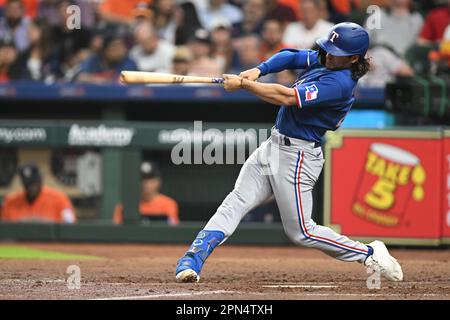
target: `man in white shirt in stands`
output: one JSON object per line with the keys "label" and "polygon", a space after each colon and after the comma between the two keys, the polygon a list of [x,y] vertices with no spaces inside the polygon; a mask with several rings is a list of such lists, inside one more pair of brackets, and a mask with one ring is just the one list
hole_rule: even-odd
{"label": "man in white shirt in stands", "polygon": [[136,63],[140,71],[153,72],[170,72],[172,68],[173,57],[176,50],[174,45],[162,39],[159,39],[156,30],[150,22],[142,22],[135,28],[135,41],[136,45],[130,50],[130,56]]}
{"label": "man in white shirt in stands", "polygon": [[225,0],[210,0],[207,6],[199,9],[199,18],[201,23],[207,30],[211,31],[213,26],[211,25],[212,21],[219,19],[224,19],[228,20],[231,24],[235,24],[241,22],[243,18],[243,14],[241,9],[229,3]]}
{"label": "man in white shirt in stands", "polygon": [[327,36],[330,30],[333,26],[333,24],[321,18],[321,0],[302,0],[301,7],[303,14],[303,18],[301,22],[293,22],[287,25],[283,38],[283,42],[288,46],[299,49],[307,49],[312,48],[315,44],[315,40],[322,37]]}
{"label": "man in white shirt in stands", "polygon": [[[369,34],[371,45],[381,45],[388,48],[397,54],[399,57],[404,58],[409,48],[416,43],[418,37],[423,25],[423,19],[420,13],[411,11],[411,6],[412,0],[390,0],[388,9],[383,9],[367,18],[365,27]],[[370,25],[374,18],[379,19],[380,29]]]}
{"label": "man in white shirt in stands", "polygon": [[394,81],[396,76],[409,77],[414,76],[414,71],[408,64],[406,61],[388,49],[382,46],[376,46],[368,50],[367,56],[371,57],[371,70],[359,80],[358,85],[366,87],[384,87],[389,82]]}

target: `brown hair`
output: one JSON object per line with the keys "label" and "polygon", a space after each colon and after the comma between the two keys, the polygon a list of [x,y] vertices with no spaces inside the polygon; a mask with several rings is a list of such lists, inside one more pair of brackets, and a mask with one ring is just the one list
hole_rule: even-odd
{"label": "brown hair", "polygon": [[[353,63],[350,68],[352,79],[356,81],[358,80],[370,71],[371,67],[371,66],[370,62],[371,58],[367,58],[360,56],[357,62]],[[324,67],[326,64],[326,58],[327,52],[321,48],[319,48],[319,61]]]}
{"label": "brown hair", "polygon": [[370,71],[371,66],[370,62],[370,58],[360,57],[357,62],[352,64],[350,68],[352,76],[352,79],[356,81],[358,80]]}

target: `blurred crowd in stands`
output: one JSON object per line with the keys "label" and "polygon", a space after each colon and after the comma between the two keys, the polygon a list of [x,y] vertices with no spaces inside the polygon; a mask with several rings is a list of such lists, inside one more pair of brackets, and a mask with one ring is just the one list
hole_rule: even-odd
{"label": "blurred crowd in stands", "polygon": [[[372,72],[361,80],[362,84],[369,86],[382,86],[396,76],[411,76],[415,73],[436,73],[448,67],[450,60],[450,0],[381,0],[375,1],[353,0],[0,0],[0,82],[19,80],[40,81],[46,83],[71,82],[101,84],[117,83],[120,70],[136,70],[158,72],[168,72],[185,75],[217,76],[223,73],[236,73],[255,66],[280,50],[287,47],[299,49],[314,48],[316,38],[326,36],[333,24],[345,21],[352,21],[366,26],[371,38],[371,47],[368,54],[372,59]],[[286,71],[273,76],[269,80],[289,85],[295,78],[295,72]],[[370,5],[377,5],[383,9],[379,12],[372,12]]]}

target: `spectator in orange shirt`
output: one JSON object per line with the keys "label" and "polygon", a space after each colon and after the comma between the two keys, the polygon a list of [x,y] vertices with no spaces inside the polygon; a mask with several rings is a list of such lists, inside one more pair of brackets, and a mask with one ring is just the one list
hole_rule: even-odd
{"label": "spectator in orange shirt", "polygon": [[19,174],[24,190],[6,196],[3,205],[2,220],[6,222],[30,222],[53,223],[75,223],[76,219],[71,202],[67,196],[62,192],[43,185],[41,172],[35,164],[28,164],[19,168]]}
{"label": "spectator in orange shirt", "polygon": [[135,11],[136,7],[140,6],[144,3],[149,4],[153,1],[150,0],[104,0],[101,4],[99,8],[99,12],[102,19],[107,21],[107,22],[119,24],[125,24],[129,25],[133,24],[135,16]]}
{"label": "spectator in orange shirt", "polygon": [[[36,17],[39,3],[39,0],[22,0],[25,10],[25,15],[29,17],[34,19]],[[7,0],[0,0],[0,13],[6,4]]]}
{"label": "spectator in orange shirt", "polygon": [[[165,195],[160,193],[161,183],[161,174],[155,163],[151,162],[144,162],[141,166],[141,175],[142,179],[141,186],[141,199],[139,209],[142,222],[147,223],[153,220],[166,220],[171,225],[175,225],[179,224],[178,205],[175,200]],[[118,204],[115,209],[113,220],[117,224],[121,224],[123,219],[123,208],[122,204]]]}

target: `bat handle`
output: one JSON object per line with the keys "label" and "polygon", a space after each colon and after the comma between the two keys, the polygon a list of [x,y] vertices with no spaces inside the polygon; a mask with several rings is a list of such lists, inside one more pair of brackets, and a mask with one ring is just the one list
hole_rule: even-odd
{"label": "bat handle", "polygon": [[212,78],[212,83],[217,84],[222,84],[224,83],[224,79],[222,78]]}

